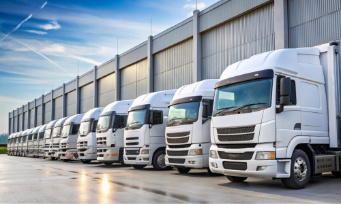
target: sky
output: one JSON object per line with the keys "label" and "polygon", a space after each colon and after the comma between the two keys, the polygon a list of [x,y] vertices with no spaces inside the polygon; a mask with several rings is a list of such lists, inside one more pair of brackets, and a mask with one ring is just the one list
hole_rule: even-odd
{"label": "sky", "polygon": [[[82,74],[114,57],[118,53],[122,53],[147,40],[149,35],[155,35],[191,16],[196,7],[196,0],[53,0],[49,1],[43,0],[0,0],[0,133],[8,133],[8,113],[17,108],[62,85],[63,82],[67,82]],[[197,0],[197,9],[201,11],[219,0]]]}

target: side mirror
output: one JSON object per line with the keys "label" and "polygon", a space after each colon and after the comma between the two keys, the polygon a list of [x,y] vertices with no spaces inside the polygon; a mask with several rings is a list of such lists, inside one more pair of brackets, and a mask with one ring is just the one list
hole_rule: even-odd
{"label": "side mirror", "polygon": [[208,118],[208,105],[204,103],[203,106],[203,112],[202,117],[204,118]]}
{"label": "side mirror", "polygon": [[163,111],[157,110],[151,110],[150,114],[149,123],[150,124],[152,125],[163,124]]}
{"label": "side mirror", "polygon": [[291,104],[290,103],[291,86],[291,81],[290,77],[284,77],[280,79],[280,105],[282,106]]}

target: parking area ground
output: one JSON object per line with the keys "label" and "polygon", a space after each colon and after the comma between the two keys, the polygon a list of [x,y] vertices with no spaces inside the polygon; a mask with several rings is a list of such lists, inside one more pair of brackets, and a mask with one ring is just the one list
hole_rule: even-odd
{"label": "parking area ground", "polygon": [[96,162],[86,164],[76,161],[67,162],[33,158],[28,158],[0,155],[0,203],[7,203],[106,203],[110,202],[123,203],[176,203],[180,202],[203,203],[231,203],[244,202],[249,203],[253,202],[260,203],[301,203],[328,202],[339,203],[341,199],[341,179],[336,179],[330,174],[314,177],[308,186],[301,190],[291,190],[284,187],[279,180],[271,180],[250,178],[244,183],[231,183],[223,176],[210,177],[205,170],[194,170],[185,175],[179,175],[175,170],[167,171],[156,171],[150,167],[142,170],[136,170],[127,166],[123,167],[119,165],[105,166]]}

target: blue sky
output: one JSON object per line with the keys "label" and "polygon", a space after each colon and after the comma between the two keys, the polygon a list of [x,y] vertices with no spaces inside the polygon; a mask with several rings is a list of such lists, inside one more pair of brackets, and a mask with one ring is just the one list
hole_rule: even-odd
{"label": "blue sky", "polygon": [[[189,17],[195,8],[195,0],[93,0],[54,0],[50,1],[38,0],[0,0],[0,108],[0,132],[8,132],[8,112],[30,101],[72,79],[77,75],[78,65],[80,75],[98,65],[114,57],[117,52],[121,53],[146,40],[150,33],[150,26],[152,18],[152,34],[155,35]],[[216,0],[197,0],[198,9],[201,10],[218,1]],[[115,49],[118,37],[119,50]]]}

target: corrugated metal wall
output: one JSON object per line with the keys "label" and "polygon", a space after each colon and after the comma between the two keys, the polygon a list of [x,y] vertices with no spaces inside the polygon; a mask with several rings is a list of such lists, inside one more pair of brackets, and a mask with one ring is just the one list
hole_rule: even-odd
{"label": "corrugated metal wall", "polygon": [[30,112],[30,127],[28,128],[33,128],[34,127],[34,123],[35,119],[34,120],[35,115],[35,111],[36,110],[32,109],[28,112]]}
{"label": "corrugated metal wall", "polygon": [[121,99],[124,100],[130,99],[134,99],[138,96],[142,95],[148,92],[147,89],[147,59],[146,59],[139,62],[129,66],[121,70],[120,69],[121,79]]}
{"label": "corrugated metal wall", "polygon": [[17,116],[15,116],[14,119],[14,131],[17,132]]}
{"label": "corrugated metal wall", "polygon": [[274,22],[273,4],[269,4],[265,6],[245,15],[206,32],[202,34],[202,73],[203,79],[215,78],[219,78],[221,74],[227,66],[243,59],[251,57],[253,55],[268,51],[275,49]]}
{"label": "corrugated metal wall", "polygon": [[104,107],[109,104],[115,101],[116,99],[115,95],[116,86],[115,73],[114,73],[102,78],[98,81],[98,106],[100,107]]}
{"label": "corrugated metal wall", "polygon": [[84,113],[93,108],[93,99],[94,87],[93,83],[90,83],[80,88],[80,112],[83,113]]}
{"label": "corrugated metal wall", "polygon": [[289,22],[289,47],[291,48],[313,46],[325,43],[330,41],[339,40],[341,39],[341,0],[288,0],[288,4]]}
{"label": "corrugated metal wall", "polygon": [[37,107],[37,126],[43,125],[42,124],[42,105],[41,105]]}
{"label": "corrugated metal wall", "polygon": [[184,85],[192,83],[192,77],[193,55],[193,40],[191,39],[169,48],[154,55],[154,91],[168,90],[178,88]]}
{"label": "corrugated metal wall", "polygon": [[63,115],[63,98],[62,96],[54,99],[55,100],[54,103],[54,119],[61,119]]}
{"label": "corrugated metal wall", "polygon": [[22,118],[22,114],[20,114],[19,117],[19,131],[22,131],[22,120],[23,122]]}
{"label": "corrugated metal wall", "polygon": [[72,91],[66,94],[66,115],[69,116],[75,115],[77,112],[77,105],[76,103],[77,99],[77,95],[76,91]]}
{"label": "corrugated metal wall", "polygon": [[45,108],[44,106],[45,111],[44,120],[43,124],[46,124],[51,121],[52,108],[51,107],[51,101],[50,101],[46,103],[45,104]]}
{"label": "corrugated metal wall", "polygon": [[24,115],[24,130],[28,129],[28,114],[29,116],[28,112],[25,112]]}

